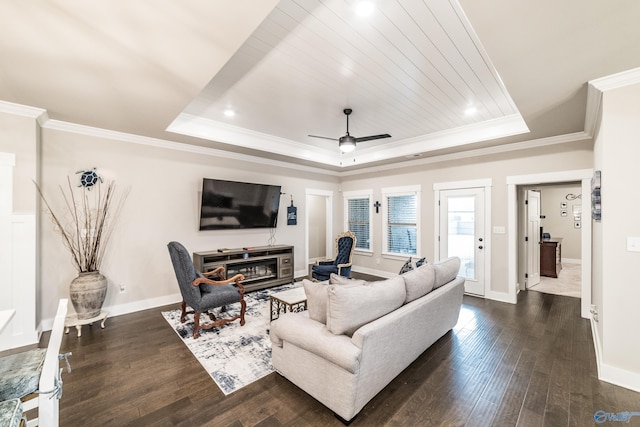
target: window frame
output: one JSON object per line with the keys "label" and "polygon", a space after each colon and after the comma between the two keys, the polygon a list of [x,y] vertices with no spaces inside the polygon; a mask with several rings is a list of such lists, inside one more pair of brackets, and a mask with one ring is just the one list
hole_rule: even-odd
{"label": "window frame", "polygon": [[354,251],[357,253],[365,255],[372,256],[373,252],[373,216],[371,207],[373,191],[369,189],[367,190],[343,191],[344,209],[344,223],[345,229],[349,230],[349,200],[358,199],[368,199],[369,215],[368,219],[369,231],[368,239],[369,243],[369,248],[362,248],[356,247]]}
{"label": "window frame", "polygon": [[[383,216],[382,221],[382,255],[384,258],[397,259],[405,259],[408,257],[420,257],[421,251],[421,226],[420,222],[421,216],[421,185],[415,185],[381,188],[382,200],[382,212]],[[416,230],[416,253],[412,254],[395,252],[389,251],[389,241],[388,237],[389,229],[389,217],[388,213],[389,203],[389,197],[400,196],[405,196],[410,195],[415,196],[416,210],[416,220],[415,224]]]}

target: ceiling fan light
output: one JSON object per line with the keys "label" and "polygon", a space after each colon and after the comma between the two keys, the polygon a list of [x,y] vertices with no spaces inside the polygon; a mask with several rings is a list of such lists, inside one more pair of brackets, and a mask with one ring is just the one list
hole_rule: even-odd
{"label": "ceiling fan light", "polygon": [[341,137],[339,143],[339,147],[341,152],[344,153],[348,153],[354,151],[356,146],[355,138],[353,138]]}

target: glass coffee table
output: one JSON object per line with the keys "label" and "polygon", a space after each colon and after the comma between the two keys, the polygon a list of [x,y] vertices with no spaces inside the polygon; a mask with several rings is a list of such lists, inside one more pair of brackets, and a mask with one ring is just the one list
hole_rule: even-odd
{"label": "glass coffee table", "polygon": [[307,301],[306,294],[303,287],[299,287],[288,290],[272,294],[269,296],[270,300],[270,321],[277,319],[280,315],[289,312],[301,312],[307,310]]}

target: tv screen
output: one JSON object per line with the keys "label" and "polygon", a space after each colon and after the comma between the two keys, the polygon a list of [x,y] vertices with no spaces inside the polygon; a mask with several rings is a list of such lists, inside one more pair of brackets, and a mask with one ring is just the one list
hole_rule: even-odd
{"label": "tv screen", "polygon": [[200,230],[238,229],[247,228],[271,228],[276,227],[279,207],[281,187],[279,186],[230,181],[204,178],[203,182],[200,218]]}

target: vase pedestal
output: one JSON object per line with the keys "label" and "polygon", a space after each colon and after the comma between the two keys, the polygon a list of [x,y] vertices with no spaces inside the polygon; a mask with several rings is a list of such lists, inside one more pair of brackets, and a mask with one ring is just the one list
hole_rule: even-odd
{"label": "vase pedestal", "polygon": [[101,321],[101,328],[104,329],[106,320],[108,316],[108,312],[104,311],[100,311],[99,315],[91,318],[85,319],[79,319],[77,314],[67,316],[65,320],[65,334],[68,334],[70,327],[75,327],[77,332],[77,337],[81,337],[81,330],[83,325],[91,325],[95,322]]}

